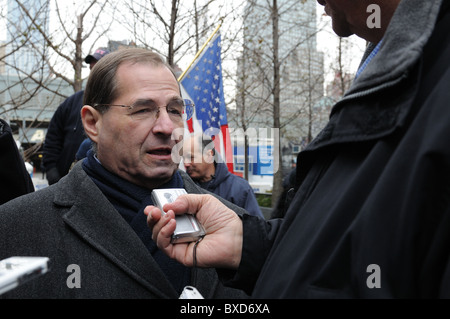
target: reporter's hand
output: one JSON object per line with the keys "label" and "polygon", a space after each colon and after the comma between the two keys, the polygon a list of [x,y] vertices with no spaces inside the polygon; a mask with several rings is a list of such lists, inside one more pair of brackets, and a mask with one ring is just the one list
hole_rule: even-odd
{"label": "reporter's hand", "polygon": [[179,196],[174,203],[167,204],[163,207],[168,213],[161,217],[161,212],[157,207],[151,206],[146,207],[144,212],[148,217],[147,222],[153,233],[153,239],[161,250],[165,252],[168,256],[189,267],[193,267],[193,248],[196,242],[173,244],[170,241],[176,227],[175,214],[192,213],[204,227],[206,234],[202,241],[198,244],[196,253],[197,259],[197,266],[202,267],[209,267],[237,269],[241,260],[243,237],[243,231],[242,222],[235,212],[231,210],[224,205],[217,199],[210,195],[197,195],[192,194]]}

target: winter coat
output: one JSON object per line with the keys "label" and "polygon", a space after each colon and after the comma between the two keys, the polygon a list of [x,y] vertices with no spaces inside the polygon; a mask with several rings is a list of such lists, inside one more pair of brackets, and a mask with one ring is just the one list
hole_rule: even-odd
{"label": "winter coat", "polygon": [[297,191],[284,219],[265,222],[244,215],[244,244],[241,265],[232,283],[245,287],[255,298],[450,298],[450,290],[450,49],[450,18],[449,1],[437,0],[402,0],[393,16],[379,52],[353,84],[343,99],[334,106],[328,124],[317,138],[298,156]]}
{"label": "winter coat", "polygon": [[[177,299],[179,296],[139,236],[113,206],[83,169],[80,160],[69,173],[57,183],[41,190],[15,199],[0,207],[0,260],[13,256],[35,256],[50,257],[50,271],[2,295],[3,298],[90,298],[135,299],[168,298]],[[238,298],[247,297],[240,291],[225,287],[219,282],[215,269],[192,269],[192,278],[196,277],[196,286],[205,298]],[[182,176],[185,188],[188,193],[205,193],[202,189],[196,186],[186,173],[182,172]],[[75,269],[78,269],[80,288],[73,285],[77,283]],[[228,203],[230,208],[239,211],[238,207]]]}
{"label": "winter coat", "polygon": [[34,191],[34,186],[29,173],[27,172],[24,161],[18,149],[10,127],[4,120],[0,119],[0,179],[1,183],[0,188],[0,205],[10,200],[20,196]]}

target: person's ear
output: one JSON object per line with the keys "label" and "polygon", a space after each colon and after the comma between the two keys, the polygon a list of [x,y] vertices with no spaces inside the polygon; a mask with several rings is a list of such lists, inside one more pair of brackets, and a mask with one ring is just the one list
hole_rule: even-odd
{"label": "person's ear", "polygon": [[93,142],[97,143],[98,141],[99,130],[101,123],[101,121],[102,117],[100,112],[94,108],[88,105],[85,105],[81,110],[81,117],[84,128],[86,134]]}

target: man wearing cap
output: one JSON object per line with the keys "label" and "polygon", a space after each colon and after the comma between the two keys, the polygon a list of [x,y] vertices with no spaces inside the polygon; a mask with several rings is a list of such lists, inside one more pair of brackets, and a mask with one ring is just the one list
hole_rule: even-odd
{"label": "man wearing cap", "polygon": [[[75,155],[80,145],[86,137],[84,133],[83,127],[81,122],[80,113],[82,105],[84,90],[81,90],[66,99],[58,108],[51,119],[44,144],[43,151],[43,163],[49,185],[56,183],[62,177],[66,175],[75,159]],[[87,56],[84,61],[92,68],[100,59],[110,52],[104,48],[98,48],[94,53]]]}
{"label": "man wearing cap", "polygon": [[107,54],[110,52],[105,48],[99,48],[92,54],[88,55],[85,59],[85,63],[89,64],[91,70],[98,61]]}

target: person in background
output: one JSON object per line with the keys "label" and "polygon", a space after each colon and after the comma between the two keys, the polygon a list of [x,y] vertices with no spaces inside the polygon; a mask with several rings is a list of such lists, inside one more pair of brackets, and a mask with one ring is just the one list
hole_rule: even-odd
{"label": "person in background", "polygon": [[0,189],[0,205],[9,201],[15,198],[29,193],[34,192],[34,186],[30,175],[27,171],[24,160],[20,153],[14,138],[10,127],[7,122],[0,118],[0,182],[1,180]]}
{"label": "person in background", "polygon": [[215,150],[212,142],[208,139],[204,139],[202,134],[194,134],[185,138],[183,144],[183,163],[186,169],[187,174],[201,187],[243,208],[250,214],[264,218],[259,206],[252,188],[246,180],[229,172],[227,167],[219,157],[221,156]]}
{"label": "person in background", "polygon": [[[84,91],[82,90],[69,97],[58,107],[51,120],[48,129],[44,143],[43,150],[43,165],[49,185],[56,183],[61,178],[66,175],[75,159],[76,153],[82,141],[86,138],[83,128],[80,116]],[[84,62],[88,64],[91,70],[100,59],[110,52],[104,48],[99,48],[92,54],[87,55]]]}

